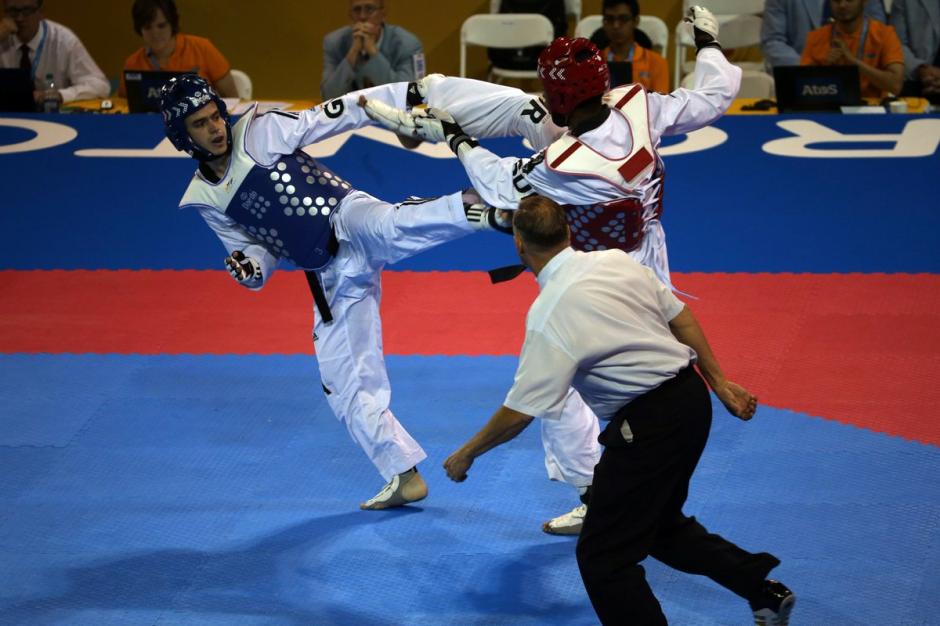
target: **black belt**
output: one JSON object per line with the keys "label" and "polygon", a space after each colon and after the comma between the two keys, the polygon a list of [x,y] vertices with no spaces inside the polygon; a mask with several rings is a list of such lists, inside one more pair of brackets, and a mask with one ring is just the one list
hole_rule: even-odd
{"label": "black belt", "polygon": [[514,279],[527,269],[526,265],[516,264],[493,269],[488,271],[492,284],[496,284]]}
{"label": "black belt", "polygon": [[[333,316],[328,302],[316,271],[305,270],[304,272],[317,309],[319,311],[322,322],[328,323],[333,321]],[[335,235],[335,231],[331,229],[330,238],[327,245],[327,249],[331,257],[335,257],[339,249],[339,242]]]}

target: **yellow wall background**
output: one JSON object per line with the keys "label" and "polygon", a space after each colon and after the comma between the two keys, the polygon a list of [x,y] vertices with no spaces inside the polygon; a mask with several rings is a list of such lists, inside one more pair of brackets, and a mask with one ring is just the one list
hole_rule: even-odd
{"label": "yellow wall background", "polygon": [[[347,0],[177,0],[181,31],[208,37],[230,61],[233,67],[246,71],[254,82],[254,98],[318,99],[322,65],[322,40],[325,34],[348,23]],[[125,58],[142,45],[142,41],[133,30],[130,12],[132,0],[44,0],[44,16],[66,25],[76,32],[104,72],[111,78],[119,76]],[[403,26],[417,35],[423,43],[429,72],[457,74],[459,70],[459,31],[461,23],[471,14],[489,12],[489,0],[386,0],[388,22]],[[640,0],[641,12],[659,16],[672,28],[680,19],[682,0]],[[485,51],[471,47],[468,59],[469,75],[483,79],[486,67]],[[600,13],[601,0],[583,0],[582,15]]]}

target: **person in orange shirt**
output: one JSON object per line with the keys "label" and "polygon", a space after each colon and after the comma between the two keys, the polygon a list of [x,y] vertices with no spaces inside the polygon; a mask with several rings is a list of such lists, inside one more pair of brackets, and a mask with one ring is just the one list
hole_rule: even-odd
{"label": "person in orange shirt", "polygon": [[[640,46],[636,43],[635,34],[640,18],[638,0],[604,0],[602,21],[604,33],[609,38],[609,45],[601,51],[602,55],[608,62],[621,62],[628,61],[632,63],[632,82],[641,84],[646,90],[666,94],[670,92],[668,66],[664,58],[654,51]],[[615,83],[616,70],[612,70],[612,89],[620,85]]]}
{"label": "person in orange shirt", "polygon": [[809,32],[801,59],[801,65],[857,65],[860,75],[861,96],[868,98],[882,98],[886,93],[899,94],[902,88],[904,72],[904,57],[900,41],[892,27],[881,22],[864,16],[865,0],[829,0],[833,22]]}
{"label": "person in orange shirt", "polygon": [[[146,45],[127,58],[124,65],[125,70],[193,71],[203,77],[224,97],[238,97],[237,90],[228,61],[207,38],[179,33],[179,15],[174,0],[135,0],[132,9],[132,17],[135,31],[141,36]],[[119,95],[126,98],[126,89],[122,74]]]}

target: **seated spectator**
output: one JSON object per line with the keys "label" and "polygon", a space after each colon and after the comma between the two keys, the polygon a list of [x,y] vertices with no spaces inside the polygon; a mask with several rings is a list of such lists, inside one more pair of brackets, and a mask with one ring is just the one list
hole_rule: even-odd
{"label": "seated spectator", "polygon": [[329,33],[324,38],[324,66],[320,89],[323,99],[331,99],[355,90],[393,82],[414,81],[424,76],[424,57],[421,43],[415,35],[401,27],[385,23],[387,0],[349,0],[349,14],[352,24]]}
{"label": "seated spectator", "polygon": [[[155,71],[190,71],[198,74],[209,82],[222,97],[237,98],[238,94],[229,62],[207,38],[179,33],[179,15],[174,0],[135,0],[132,7],[132,18],[135,32],[144,40],[145,45],[126,59],[124,70]],[[122,72],[119,96],[126,97],[126,88]]]}
{"label": "seated spectator", "polygon": [[833,22],[808,33],[801,61],[801,65],[856,65],[860,73],[861,95],[867,98],[881,98],[888,93],[899,94],[903,83],[904,57],[900,42],[892,27],[864,15],[864,0],[830,0]]}
{"label": "seated spectator", "polygon": [[[38,104],[51,96],[61,102],[107,97],[110,92],[110,84],[77,36],[69,28],[42,17],[43,0],[3,0],[4,16],[0,22],[0,68],[25,68],[34,80],[34,99]],[[52,75],[55,87],[50,93],[45,90],[45,79],[48,74]]]}
{"label": "seated spectator", "polygon": [[904,95],[922,95],[929,98],[933,101],[940,98],[940,3],[936,2],[931,3],[914,0],[894,0],[891,15],[891,22],[901,42],[905,60],[905,80]]}
{"label": "seated spectator", "polygon": [[[769,67],[799,65],[807,34],[829,22],[831,15],[829,0],[766,0],[763,16],[761,39],[765,64]],[[883,23],[888,23],[882,0],[867,0],[865,12],[867,16]]]}
{"label": "seated spectator", "polygon": [[[602,7],[603,31],[610,43],[600,51],[607,62],[632,62],[633,82],[641,84],[646,90],[666,94],[670,93],[668,64],[660,54],[639,44],[635,36],[640,19],[639,14],[639,6],[637,0],[604,0]],[[611,89],[620,85],[612,83],[616,73],[612,72]]]}
{"label": "seated spectator", "polygon": [[[654,45],[648,35],[638,27],[634,29],[634,39],[638,45],[644,48],[652,50],[662,55],[662,46]],[[610,45],[610,40],[603,27],[596,29],[591,35],[590,40],[600,51],[606,48]]]}

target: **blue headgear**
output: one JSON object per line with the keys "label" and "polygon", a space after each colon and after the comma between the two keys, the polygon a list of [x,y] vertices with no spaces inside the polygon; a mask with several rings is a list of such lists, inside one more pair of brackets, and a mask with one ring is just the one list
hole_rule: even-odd
{"label": "blue headgear", "polygon": [[187,74],[171,79],[162,86],[160,106],[164,121],[166,135],[177,149],[186,152],[191,156],[201,161],[208,161],[217,157],[200,147],[193,141],[185,126],[185,119],[190,115],[200,110],[211,102],[215,102],[222,117],[225,121],[229,148],[232,142],[231,125],[225,103],[207,81],[195,74]]}

